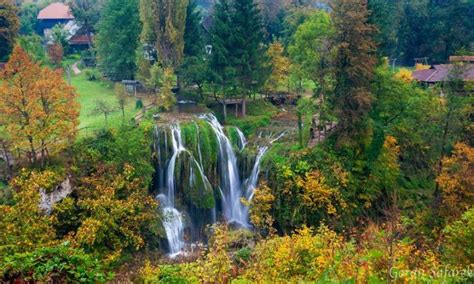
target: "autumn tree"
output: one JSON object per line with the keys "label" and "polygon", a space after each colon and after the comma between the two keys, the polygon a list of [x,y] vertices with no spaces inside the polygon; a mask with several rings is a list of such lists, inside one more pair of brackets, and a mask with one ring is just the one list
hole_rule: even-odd
{"label": "autumn tree", "polygon": [[15,38],[19,31],[19,19],[17,15],[17,9],[12,0],[0,0],[0,62],[5,61],[8,57],[11,51],[15,42]]}
{"label": "autumn tree", "polygon": [[442,192],[442,198],[444,213],[450,219],[458,217],[466,210],[473,206],[474,206],[474,149],[463,143],[457,143],[454,148],[453,155],[449,157],[445,157],[442,161],[443,167],[441,174],[438,176],[437,181],[441,188]]}
{"label": "autumn tree", "polygon": [[[462,64],[454,64],[448,74],[448,80],[444,83],[441,91],[443,95],[440,100],[442,108],[441,126],[437,138],[434,142],[438,151],[436,170],[436,175],[440,176],[444,169],[443,161],[448,154],[450,149],[455,143],[460,142],[463,138],[466,125],[472,124],[471,117],[473,109],[471,90],[467,90],[462,78],[464,72],[466,72],[466,66]],[[434,194],[433,212],[438,212],[437,208],[441,205],[442,198],[439,181],[437,182]]]}
{"label": "autumn tree", "polygon": [[289,69],[290,63],[287,57],[285,57],[284,52],[283,46],[278,42],[273,42],[269,47],[267,51],[267,55],[269,59],[269,62],[271,66],[271,71],[270,75],[265,84],[265,89],[270,92],[274,92],[278,91],[279,87],[289,80],[288,75],[289,77]]}
{"label": "autumn tree", "polygon": [[366,134],[367,130],[366,120],[366,116],[371,107],[370,81],[376,61],[373,55],[375,45],[371,37],[375,29],[368,22],[367,0],[337,0],[332,2],[332,16],[336,32],[335,33],[334,42],[336,50],[336,56],[334,64],[336,82],[334,93],[334,105],[339,121],[339,131],[338,142],[348,142],[347,139],[354,141],[354,138]]}
{"label": "autumn tree", "polygon": [[41,67],[32,61],[23,49],[16,45],[9,61],[1,74],[1,78],[3,82],[0,86],[0,112],[4,118],[6,129],[9,135],[14,149],[27,155],[31,163],[36,163],[39,157],[43,166],[48,156],[59,152],[68,146],[75,138],[79,106],[75,100],[76,94],[73,88],[67,85],[60,70],[54,71],[46,67]]}

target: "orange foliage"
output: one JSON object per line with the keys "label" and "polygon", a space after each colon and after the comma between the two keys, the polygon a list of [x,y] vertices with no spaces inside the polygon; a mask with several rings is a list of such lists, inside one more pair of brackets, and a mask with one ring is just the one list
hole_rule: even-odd
{"label": "orange foliage", "polygon": [[443,170],[437,180],[443,192],[443,200],[446,215],[454,217],[458,217],[466,210],[474,205],[474,148],[471,147],[463,143],[456,143],[454,150],[453,155],[443,159]]}
{"label": "orange foliage", "polygon": [[75,101],[76,94],[74,89],[66,84],[62,77],[61,71],[54,71],[45,67],[41,67],[30,59],[26,52],[16,45],[10,59],[0,77],[3,82],[0,86],[0,112],[2,116],[2,120],[6,127],[6,131],[9,135],[14,149],[26,154],[29,158],[30,162],[35,163],[40,157],[43,164],[46,157],[62,150],[75,138],[79,106]]}

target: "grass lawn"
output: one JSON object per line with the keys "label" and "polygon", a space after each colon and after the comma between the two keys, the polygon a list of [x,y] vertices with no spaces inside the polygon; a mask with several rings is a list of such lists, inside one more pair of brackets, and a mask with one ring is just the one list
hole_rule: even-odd
{"label": "grass lawn", "polygon": [[[105,119],[103,114],[94,113],[97,100],[103,100],[112,107],[116,109],[112,114],[108,115],[108,127],[114,128],[120,126],[122,123],[122,115],[118,101],[113,89],[113,85],[111,82],[101,81],[88,81],[83,73],[77,75],[72,75],[71,82],[79,95],[77,100],[81,107],[80,112],[80,124],[79,128],[83,129],[87,127],[87,130],[81,130],[80,136],[85,135],[81,132],[87,132],[96,130],[106,127]],[[135,108],[135,99],[130,96],[125,109],[125,122],[129,123],[132,118],[136,115],[137,111]]]}

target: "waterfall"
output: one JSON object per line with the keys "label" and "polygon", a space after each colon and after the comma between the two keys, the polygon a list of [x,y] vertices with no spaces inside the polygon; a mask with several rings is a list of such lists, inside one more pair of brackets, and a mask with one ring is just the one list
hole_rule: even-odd
{"label": "waterfall", "polygon": [[173,258],[179,254],[184,246],[183,236],[184,228],[182,217],[182,214],[170,204],[169,200],[166,195],[162,194],[158,194],[157,198],[163,206],[163,225],[166,234],[170,252],[169,256]]}
{"label": "waterfall", "polygon": [[[169,248],[169,256],[173,257],[181,253],[185,247],[184,233],[189,234],[191,241],[199,241],[205,233],[204,229],[206,225],[216,223],[220,214],[229,222],[234,222],[244,227],[250,227],[248,207],[241,202],[242,197],[251,200],[258,182],[261,160],[269,148],[269,144],[280,137],[271,141],[267,141],[267,145],[258,146],[254,160],[242,151],[247,146],[247,141],[242,131],[235,127],[238,137],[239,149],[236,153],[231,141],[225,133],[224,128],[213,115],[208,114],[199,117],[203,121],[180,125],[176,124],[162,127],[156,127],[154,132],[155,140],[153,146],[157,161],[156,165],[155,184],[160,193],[157,197],[160,201],[163,214],[163,225]],[[248,160],[254,161],[247,167]]]}
{"label": "waterfall", "polygon": [[240,145],[239,145],[240,147],[240,151],[244,150],[245,147],[247,143],[247,141],[243,133],[240,129],[236,127],[237,128],[235,128],[239,136],[240,142],[239,141]]}
{"label": "waterfall", "polygon": [[183,146],[181,135],[181,130],[179,125],[172,125],[171,127],[172,141],[172,145],[173,153],[168,166],[167,173],[167,189],[168,191],[167,196],[169,200],[171,206],[175,207],[175,195],[174,172],[175,168],[176,160],[180,153],[184,151],[185,149]]}
{"label": "waterfall", "polygon": [[260,170],[260,163],[262,158],[267,151],[268,150],[268,146],[262,146],[258,147],[258,153],[256,157],[252,171],[250,176],[246,182],[247,186],[246,196],[247,200],[251,201],[253,197],[255,188],[256,188],[258,180],[258,178]]}
{"label": "waterfall", "polygon": [[158,197],[163,205],[163,211],[164,219],[163,224],[167,238],[171,257],[173,257],[180,253],[180,252],[184,246],[183,235],[184,227],[181,213],[175,208],[175,182],[174,184],[175,176],[175,168],[176,160],[180,153],[185,150],[182,143],[181,132],[179,125],[173,125],[170,127],[172,138],[172,155],[168,165],[166,174],[167,178],[167,195],[161,194]]}
{"label": "waterfall", "polygon": [[206,120],[212,128],[216,136],[219,147],[220,176],[221,188],[223,191],[222,205],[226,219],[229,221],[234,221],[244,226],[248,226],[248,215],[245,206],[242,204],[241,199],[244,195],[239,177],[236,157],[232,147],[231,143],[224,133],[223,126],[220,124],[215,116],[209,114],[201,117]]}

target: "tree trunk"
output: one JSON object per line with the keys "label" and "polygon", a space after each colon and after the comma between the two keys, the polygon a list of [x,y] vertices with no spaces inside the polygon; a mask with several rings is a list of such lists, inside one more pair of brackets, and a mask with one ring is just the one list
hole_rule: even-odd
{"label": "tree trunk", "polygon": [[2,141],[2,145],[3,151],[5,155],[5,159],[7,164],[8,173],[8,177],[11,178],[13,175],[13,170],[11,164],[10,157],[9,157],[5,141]]}
{"label": "tree trunk", "polygon": [[224,121],[226,121],[227,116],[226,105],[225,100],[223,100],[222,103],[223,107],[223,111]]}
{"label": "tree trunk", "polygon": [[35,164],[37,160],[36,159],[36,151],[34,146],[33,139],[30,135],[28,138],[31,153],[30,162],[34,164]]}
{"label": "tree trunk", "polygon": [[303,141],[302,124],[302,116],[301,112],[298,111],[297,113],[298,117],[298,127],[299,141],[300,147],[303,148]]}
{"label": "tree trunk", "polygon": [[246,96],[244,93],[242,100],[242,117],[245,117],[246,115]]}

